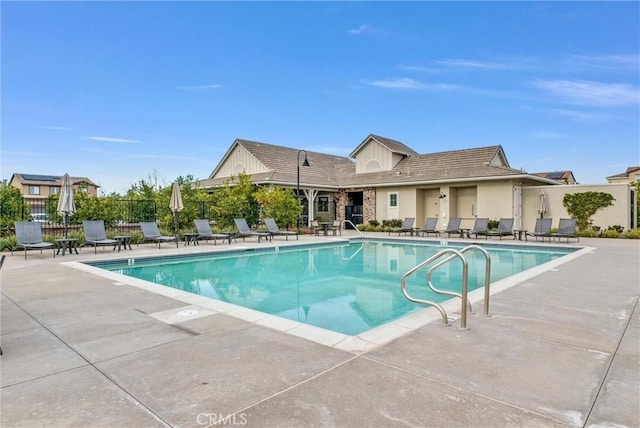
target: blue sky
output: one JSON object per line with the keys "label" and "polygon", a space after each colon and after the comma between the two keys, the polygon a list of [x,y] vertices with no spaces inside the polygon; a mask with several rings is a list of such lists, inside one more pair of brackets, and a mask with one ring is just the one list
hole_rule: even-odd
{"label": "blue sky", "polygon": [[640,3],[636,2],[109,2],[1,2],[2,131],[2,179],[9,179],[14,172],[87,176],[102,186],[102,192],[125,192],[134,182],[154,176],[167,185],[179,175],[206,179],[235,139],[239,138],[347,156],[370,132],[401,141],[420,153],[426,153],[502,144],[512,167],[530,172],[572,170],[580,183],[602,183],[608,177],[640,163]]}

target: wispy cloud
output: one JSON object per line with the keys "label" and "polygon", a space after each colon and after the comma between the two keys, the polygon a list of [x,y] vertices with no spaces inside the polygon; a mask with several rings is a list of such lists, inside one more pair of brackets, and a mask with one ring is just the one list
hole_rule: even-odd
{"label": "wispy cloud", "polygon": [[176,88],[180,90],[191,91],[209,91],[223,89],[224,87],[223,85],[219,84],[207,84],[205,85],[195,85],[177,86]]}
{"label": "wispy cloud", "polygon": [[558,115],[566,117],[577,122],[590,123],[598,123],[603,122],[609,119],[610,117],[609,115],[596,113],[590,113],[581,111],[561,109],[554,109],[552,112]]}
{"label": "wispy cloud", "polygon": [[640,55],[569,55],[565,61],[566,66],[583,71],[587,70],[620,73],[631,72],[636,74],[640,66]]}
{"label": "wispy cloud", "polygon": [[356,28],[348,30],[348,33],[353,35],[357,35],[371,33],[375,31],[372,26],[371,26],[367,24],[363,24]]}
{"label": "wispy cloud", "polygon": [[346,32],[353,36],[371,36],[377,38],[386,38],[392,34],[389,31],[383,30],[372,26],[368,24],[363,24],[358,27],[350,29]]}
{"label": "wispy cloud", "polygon": [[191,161],[200,160],[196,157],[188,156],[168,155],[148,154],[132,154],[127,156],[127,158],[134,159],[140,159],[173,160],[186,160]]}
{"label": "wispy cloud", "polygon": [[422,82],[409,78],[392,78],[394,79],[380,80],[364,80],[363,83],[370,86],[394,89],[413,90],[436,91],[448,91],[458,89],[457,85],[443,84],[431,84]]}
{"label": "wispy cloud", "polygon": [[497,70],[512,69],[515,67],[511,64],[502,63],[494,62],[485,62],[472,60],[458,59],[453,59],[449,60],[444,60],[436,61],[437,64],[445,66],[451,66],[460,68],[473,69],[484,69]]}
{"label": "wispy cloud", "polygon": [[640,102],[640,93],[638,87],[628,84],[614,84],[580,80],[537,80],[531,83],[535,87],[546,91],[552,95],[563,99],[569,103],[583,105],[616,106],[636,104]]}
{"label": "wispy cloud", "polygon": [[77,128],[58,126],[43,126],[42,128],[47,130],[64,131],[77,131]]}
{"label": "wispy cloud", "polygon": [[400,64],[398,68],[405,71],[415,72],[428,73],[437,73],[442,71],[436,68],[432,67],[420,66],[415,66]]}
{"label": "wispy cloud", "polygon": [[84,137],[89,140],[96,141],[112,143],[133,144],[141,144],[141,142],[140,141],[121,138],[106,137],[94,136],[87,136],[89,137]]}

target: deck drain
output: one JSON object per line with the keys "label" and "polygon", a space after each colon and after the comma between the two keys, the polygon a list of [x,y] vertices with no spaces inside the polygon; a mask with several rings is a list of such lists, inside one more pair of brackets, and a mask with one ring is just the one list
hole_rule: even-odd
{"label": "deck drain", "polygon": [[178,317],[179,316],[186,317],[197,315],[199,312],[199,310],[195,309],[187,309],[189,310],[184,310],[177,312]]}

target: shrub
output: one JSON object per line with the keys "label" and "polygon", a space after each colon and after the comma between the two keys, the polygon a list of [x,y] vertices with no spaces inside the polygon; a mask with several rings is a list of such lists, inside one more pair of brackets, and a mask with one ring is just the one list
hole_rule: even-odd
{"label": "shrub", "polygon": [[623,233],[624,229],[624,227],[619,225],[612,225],[614,226],[609,226],[608,225],[607,230],[614,230],[618,232],[619,234]]}
{"label": "shrub", "polygon": [[10,250],[10,251],[16,248],[17,244],[17,239],[13,236],[7,236],[9,237],[0,238],[0,252],[4,251],[6,249]]}
{"label": "shrub", "polygon": [[584,230],[578,230],[576,233],[577,236],[582,237],[597,237],[599,236],[598,232],[592,229],[586,229]]}
{"label": "shrub", "polygon": [[619,238],[620,234],[617,230],[609,229],[607,229],[602,232],[600,236],[603,238]]}
{"label": "shrub", "polygon": [[623,238],[628,239],[640,239],[640,228],[637,228],[624,232],[622,235]]}
{"label": "shrub", "polygon": [[369,220],[369,222],[368,222],[370,226],[374,227],[374,228],[380,225],[380,223],[376,220]]}
{"label": "shrub", "polygon": [[488,229],[497,229],[499,224],[499,221],[497,220],[489,220],[488,225]]}
{"label": "shrub", "polygon": [[391,230],[389,229],[399,228],[402,226],[403,220],[401,219],[387,219],[389,220],[384,220],[382,221],[382,225],[385,230]]}

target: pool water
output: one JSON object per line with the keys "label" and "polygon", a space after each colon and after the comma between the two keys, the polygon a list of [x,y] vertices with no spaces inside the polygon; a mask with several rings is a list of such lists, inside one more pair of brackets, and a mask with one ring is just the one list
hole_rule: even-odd
{"label": "pool water", "polygon": [[[445,247],[434,244],[367,241],[326,245],[304,246],[219,254],[197,255],[185,258],[154,260],[129,260],[128,266],[122,263],[100,264],[101,268],[148,281],[349,335],[356,335],[372,328],[400,318],[425,307],[408,301],[402,294],[400,284],[402,276],[409,270]],[[570,250],[505,249],[485,247],[492,257],[491,283],[567,254]],[[437,288],[460,292],[462,281],[461,261],[455,260],[434,271],[432,281]],[[469,291],[484,285],[485,257],[478,251],[465,252],[469,265]],[[426,268],[408,280],[408,291],[416,297],[441,302],[451,297],[430,292],[426,287]]]}

